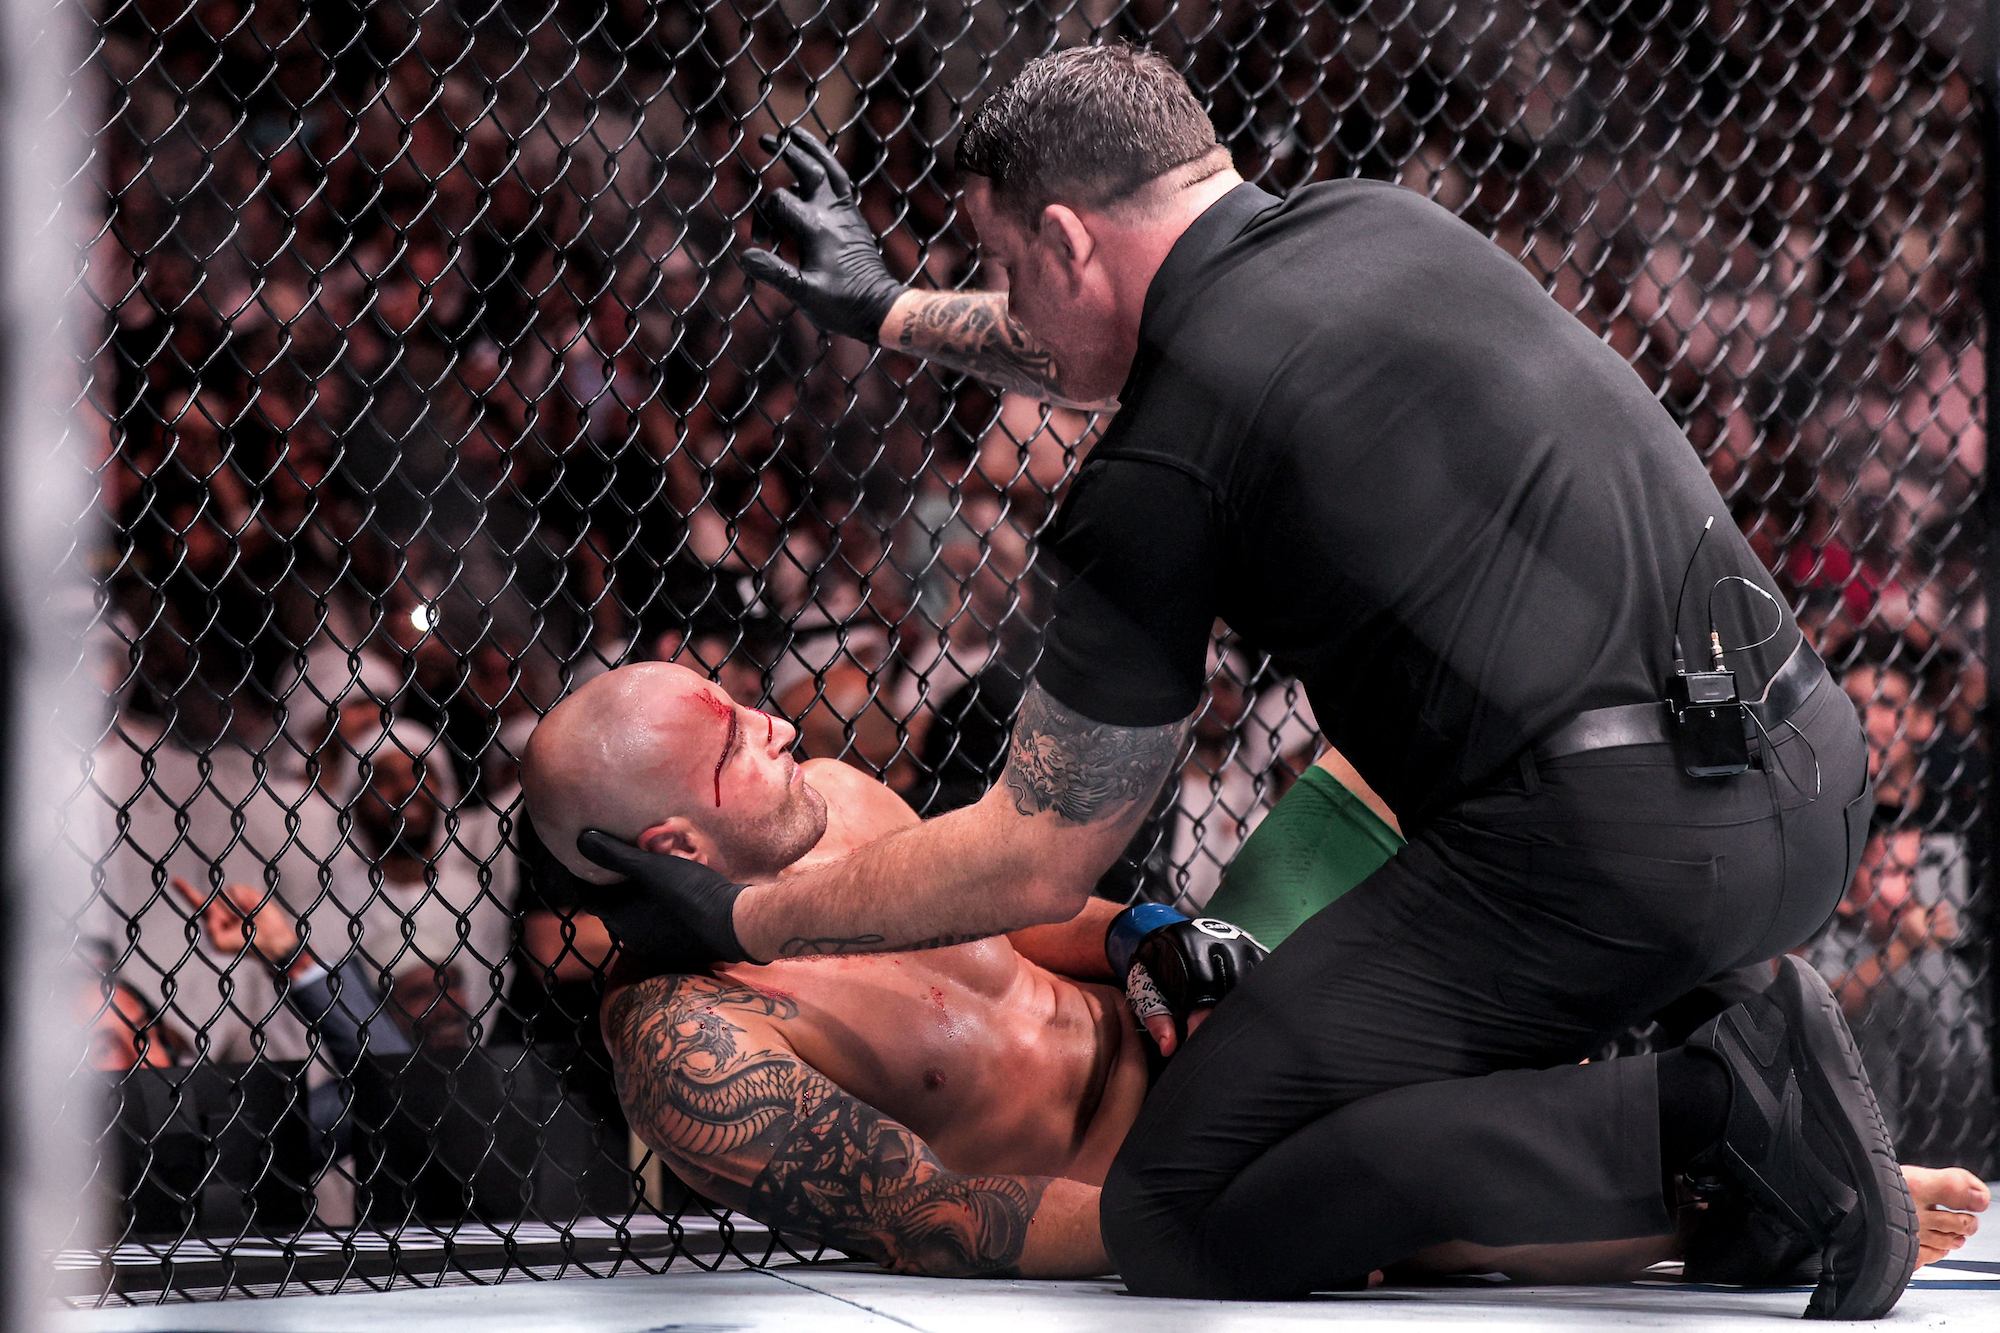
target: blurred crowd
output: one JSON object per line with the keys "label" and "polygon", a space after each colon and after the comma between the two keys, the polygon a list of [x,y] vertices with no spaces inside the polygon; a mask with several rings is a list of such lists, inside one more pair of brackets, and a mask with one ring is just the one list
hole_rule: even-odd
{"label": "blurred crowd", "polygon": [[[78,923],[79,998],[100,1068],[301,1059],[335,1089],[362,1056],[502,1043],[575,1046],[577,1086],[615,1117],[591,1044],[603,929],[524,885],[512,848],[516,756],[540,713],[576,683],[623,660],[681,660],[800,725],[804,753],[857,763],[931,813],[974,800],[994,775],[1037,644],[1043,581],[1035,541],[1104,422],[1010,398],[889,353],[828,339],[735,267],[759,187],[789,181],[757,145],[762,133],[834,134],[894,269],[916,283],[990,285],[955,206],[948,143],[966,105],[1049,44],[1123,36],[1181,57],[1245,174],[1276,188],[1357,172],[1420,189],[1492,236],[1634,364],[1678,419],[1866,721],[1881,807],[1852,890],[1812,956],[1836,983],[1902,1122],[1905,1161],[1963,1162],[1991,1125],[1935,1112],[1959,1088],[1989,1089],[1982,948],[1966,911],[1987,762],[1978,492],[1985,465],[1974,96],[1948,6],[1641,5],[1108,3],[1040,7],[885,0],[733,8],[620,0],[501,0],[481,7],[140,0],[103,7],[75,104],[94,132],[87,179],[102,198],[84,284],[101,311],[83,391],[106,539],[91,670],[113,703],[69,812],[97,891]],[[1203,903],[1233,852],[1318,746],[1302,695],[1217,627],[1211,695],[1183,773],[1103,891]]]}

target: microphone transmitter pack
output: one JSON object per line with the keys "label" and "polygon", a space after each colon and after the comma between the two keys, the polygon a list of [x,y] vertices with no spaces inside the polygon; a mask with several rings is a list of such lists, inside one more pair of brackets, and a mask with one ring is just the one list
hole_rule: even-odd
{"label": "microphone transmitter pack", "polygon": [[1684,571],[1674,609],[1673,632],[1674,672],[1668,681],[1663,701],[1672,715],[1676,750],[1687,774],[1700,778],[1727,777],[1749,770],[1749,714],[1738,693],[1735,674],[1725,666],[1725,653],[1713,622],[1713,588],[1710,595],[1709,639],[1713,663],[1711,670],[1688,672],[1682,655],[1679,628],[1687,587],[1698,555],[1716,519],[1711,515],[1703,525]]}
{"label": "microphone transmitter pack", "polygon": [[1720,668],[1706,671],[1679,672],[1670,678],[1666,701],[1675,721],[1676,746],[1686,773],[1703,778],[1732,776],[1749,770],[1748,728],[1745,707],[1738,694],[1734,671]]}

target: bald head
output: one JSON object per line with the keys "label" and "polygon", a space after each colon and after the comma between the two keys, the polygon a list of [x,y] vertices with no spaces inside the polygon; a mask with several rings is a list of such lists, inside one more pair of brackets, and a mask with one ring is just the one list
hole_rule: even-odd
{"label": "bald head", "polygon": [[597,677],[561,701],[538,725],[526,746],[521,777],[528,810],[544,843],[571,871],[593,882],[612,882],[617,876],[580,856],[575,839],[584,828],[596,828],[628,841],[694,856],[728,873],[771,874],[809,850],[825,830],[825,803],[795,778],[796,765],[786,749],[796,734],[788,724],[738,706],[719,686],[684,667],[662,663],[631,664]]}

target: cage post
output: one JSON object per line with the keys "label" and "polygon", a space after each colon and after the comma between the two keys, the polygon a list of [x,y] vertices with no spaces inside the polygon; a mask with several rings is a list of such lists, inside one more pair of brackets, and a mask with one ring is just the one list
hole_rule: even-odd
{"label": "cage post", "polygon": [[[2000,806],[1996,805],[1991,762],[1993,738],[2000,733],[2000,712],[1993,695],[1993,683],[2000,668],[2000,639],[1991,623],[1993,591],[2000,586],[2000,485],[1995,484],[1990,452],[1995,416],[1993,407],[1996,385],[2000,385],[2000,259],[2000,0],[1985,0],[1980,4],[1973,45],[1980,99],[1980,160],[1982,188],[1980,292],[1984,373],[1981,418],[1989,453],[1981,483],[1982,550],[1981,583],[1986,610],[1983,653],[1987,684],[1984,718],[1989,764],[1982,814],[1985,847],[1983,933],[1990,942],[1994,926],[2000,919]],[[1986,974],[1990,1031],[2000,1038],[2000,971],[1989,963]],[[2000,1098],[2000,1067],[1996,1067],[1993,1094]]]}
{"label": "cage post", "polygon": [[66,1005],[49,1003],[67,950],[67,917],[86,889],[59,858],[58,812],[49,794],[79,770],[73,749],[65,761],[59,720],[77,717],[77,611],[89,604],[79,554],[79,517],[88,505],[71,419],[79,383],[74,322],[64,316],[75,296],[77,227],[67,205],[81,159],[75,88],[66,82],[80,10],[47,0],[11,0],[0,12],[0,343],[0,810],[0,1062],[8,1072],[0,1112],[0,1327],[33,1331],[46,1323],[51,1245],[85,1243],[78,1233],[82,1142],[64,1134],[65,1078],[80,1049]]}

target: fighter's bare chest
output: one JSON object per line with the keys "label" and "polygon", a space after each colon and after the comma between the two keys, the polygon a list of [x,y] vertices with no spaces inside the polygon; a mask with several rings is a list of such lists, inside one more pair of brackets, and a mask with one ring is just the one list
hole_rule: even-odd
{"label": "fighter's bare chest", "polygon": [[799,1012],[787,1025],[787,1038],[801,1057],[844,1089],[928,1137],[964,1130],[971,1120],[1013,1116],[1018,1102],[1045,1108],[1072,1095],[1072,1085],[1088,1079],[1096,1037],[1085,1015],[1068,1013],[1046,986],[1038,986],[1009,950],[1006,959],[941,966],[919,956],[884,958],[875,968],[827,968],[792,990]]}

